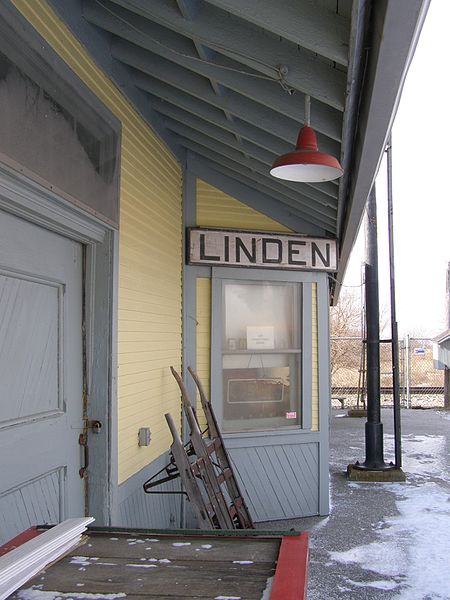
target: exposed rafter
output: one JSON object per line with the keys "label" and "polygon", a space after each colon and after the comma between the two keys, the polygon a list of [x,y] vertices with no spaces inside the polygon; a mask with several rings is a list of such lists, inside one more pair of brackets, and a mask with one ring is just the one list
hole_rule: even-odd
{"label": "exposed rafter", "polygon": [[[242,140],[243,130],[236,127],[224,118],[225,127],[222,122],[218,128],[215,124],[197,117],[166,102],[155,99],[151,101],[153,110],[170,118],[172,122],[184,124],[194,130],[210,137],[212,141],[216,140],[241,151],[245,154],[254,158],[264,164],[267,172],[276,155],[289,151],[289,145],[279,142],[275,148],[271,147],[267,148],[255,141],[262,133],[251,131],[252,136],[245,136]],[[283,182],[281,183],[321,204],[328,206],[337,206],[337,198],[332,198],[318,189],[307,184]],[[236,143],[234,133],[238,133],[240,141]]]}
{"label": "exposed rafter", "polygon": [[[341,278],[360,222],[366,198],[375,177],[399,95],[429,0],[264,0],[47,0],[56,8],[95,59],[174,152],[197,176],[298,232],[338,237],[341,263],[337,279]],[[278,180],[268,174],[274,158],[292,150],[304,119],[305,94],[311,98],[311,125],[316,131],[320,150],[337,157],[344,167],[344,177],[334,182],[304,184]]]}
{"label": "exposed rafter", "polygon": [[[299,124],[295,121],[284,115],[254,102],[234,92],[228,92],[226,96],[220,97],[215,96],[204,78],[189,72],[183,72],[182,68],[167,62],[159,57],[154,57],[152,62],[146,64],[147,74],[133,69],[133,79],[137,87],[143,90],[175,104],[183,102],[183,108],[195,114],[199,109],[203,111],[207,120],[211,110],[220,109],[229,112],[240,120],[260,129],[263,134],[267,133],[287,142],[292,145],[296,142]],[[338,143],[318,133],[318,142],[323,150],[332,154],[338,154],[340,150]]]}
{"label": "exposed rafter", "polygon": [[[348,41],[350,25],[348,20],[326,9],[318,2],[311,1],[285,0],[281,3],[274,4],[273,0],[207,0],[208,3],[262,28],[269,30],[277,35],[344,66],[348,64]],[[134,5],[135,0],[129,2]]]}
{"label": "exposed rafter", "polygon": [[[280,66],[285,67],[284,84],[311,96],[339,110],[343,111],[346,82],[345,73],[318,59],[310,53],[300,50],[297,44],[284,40],[277,39],[263,31],[250,27],[243,21],[209,6],[204,6],[193,18],[186,20],[171,3],[161,0],[133,0],[131,8],[135,13],[194,40],[249,67],[274,79],[281,77]],[[125,21],[136,24],[136,19],[131,17],[131,13],[116,7],[117,14]],[[130,8],[129,0],[111,0],[114,4]],[[139,37],[136,32],[134,43],[139,43]],[[140,28],[145,24],[142,18]]]}
{"label": "exposed rafter", "polygon": [[[304,105],[301,92],[293,97],[285,92],[276,80],[270,81],[246,66],[218,53],[213,60],[206,62],[198,57],[192,42],[187,38],[155,23],[128,12],[126,21],[105,8],[103,0],[101,4],[84,2],[84,16],[91,22],[116,35],[117,39],[112,43],[112,55],[120,61],[146,72],[148,67],[158,56],[183,68],[218,82],[224,86],[256,102],[288,115],[298,123],[304,123]],[[312,124],[317,130],[339,142],[341,133],[341,112],[317,101],[314,105]]]}

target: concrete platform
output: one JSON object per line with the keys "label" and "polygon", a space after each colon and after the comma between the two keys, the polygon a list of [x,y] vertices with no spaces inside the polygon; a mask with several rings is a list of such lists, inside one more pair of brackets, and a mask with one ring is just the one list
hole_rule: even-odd
{"label": "concrete platform", "polygon": [[[408,410],[402,409],[403,469],[407,478],[405,482],[354,482],[347,479],[347,465],[365,461],[364,442],[365,419],[348,418],[344,410],[334,410],[331,417],[330,477],[331,489],[331,512],[329,517],[317,517],[258,524],[263,528],[307,530],[310,535],[310,560],[308,600],[340,600],[344,598],[367,600],[407,600],[450,599],[450,586],[448,572],[450,549],[450,413],[436,410]],[[393,460],[393,428],[392,409],[382,409],[385,438],[385,462]]]}

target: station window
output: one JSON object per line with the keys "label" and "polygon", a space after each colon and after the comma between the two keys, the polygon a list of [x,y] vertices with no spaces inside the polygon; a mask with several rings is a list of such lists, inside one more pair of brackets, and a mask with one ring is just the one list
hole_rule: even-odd
{"label": "station window", "polygon": [[301,284],[295,283],[227,281],[223,283],[222,365],[223,405],[222,425],[224,432],[236,432],[256,430],[269,430],[301,426]]}

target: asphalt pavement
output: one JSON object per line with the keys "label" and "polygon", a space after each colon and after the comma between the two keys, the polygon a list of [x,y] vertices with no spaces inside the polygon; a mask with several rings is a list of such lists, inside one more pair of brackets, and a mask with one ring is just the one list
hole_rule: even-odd
{"label": "asphalt pavement", "polygon": [[[365,483],[349,481],[346,476],[347,465],[365,461],[364,418],[349,418],[344,410],[333,410],[330,421],[330,468],[331,510],[329,517],[317,517],[262,523],[257,526],[263,528],[309,531],[310,537],[310,554],[308,600],[330,600],[346,598],[369,600],[450,600],[450,413],[442,410],[425,410],[401,409],[402,444],[402,467],[406,474],[406,481],[401,483]],[[384,433],[385,462],[394,461],[393,415],[391,409],[382,409]]]}

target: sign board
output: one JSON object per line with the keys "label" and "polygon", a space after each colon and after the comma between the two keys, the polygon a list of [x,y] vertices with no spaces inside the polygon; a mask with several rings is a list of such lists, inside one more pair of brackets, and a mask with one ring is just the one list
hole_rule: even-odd
{"label": "sign board", "polygon": [[421,347],[417,347],[419,348],[414,348],[414,355],[418,355],[421,356],[425,355],[425,349]]}
{"label": "sign board", "polygon": [[315,238],[307,236],[261,232],[237,231],[213,229],[189,228],[187,238],[187,260],[188,264],[282,269],[297,270],[337,271],[337,243],[335,239],[327,238]]}
{"label": "sign board", "polygon": [[272,326],[247,326],[246,330],[247,340],[247,349],[251,350],[256,349],[262,349],[269,350],[275,348],[274,327]]}

